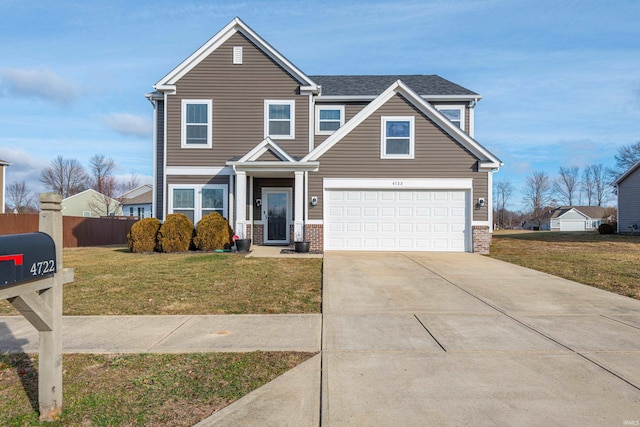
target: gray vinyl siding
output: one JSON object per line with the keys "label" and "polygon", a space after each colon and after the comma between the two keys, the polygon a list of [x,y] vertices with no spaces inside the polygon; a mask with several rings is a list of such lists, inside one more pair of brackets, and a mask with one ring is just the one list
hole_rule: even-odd
{"label": "gray vinyl siding", "polygon": [[[300,83],[273,61],[241,34],[237,33],[197,65],[176,83],[176,94],[168,96],[167,166],[223,166],[231,157],[243,155],[264,139],[264,100],[295,100],[295,140],[276,139],[277,143],[293,156],[303,156],[308,152],[309,96],[298,95]],[[213,100],[213,127],[212,148],[181,148],[181,99],[202,99]],[[243,46],[243,64],[237,65],[232,64],[232,51],[234,46]]]}
{"label": "gray vinyl siding", "polygon": [[156,158],[156,174],[155,178],[156,200],[156,211],[154,214],[156,218],[163,219],[164,217],[164,195],[165,193],[163,183],[165,170],[164,169],[164,142],[165,114],[164,101],[158,100],[156,106]]}
{"label": "gray vinyl siding", "polygon": [[[633,172],[618,185],[618,228],[620,233],[640,233],[640,168]],[[638,228],[633,228],[634,224]]]}
{"label": "gray vinyl siding", "polygon": [[[478,172],[478,159],[443,131],[434,123],[417,110],[400,95],[396,95],[321,157],[319,171],[309,173],[309,196],[317,196],[319,201],[317,206],[309,209],[309,219],[323,219],[323,178],[473,178],[473,197],[476,201],[479,197],[488,198],[488,172]],[[381,116],[415,116],[415,159],[380,159],[381,133]],[[473,210],[473,221],[488,221],[488,207]]]}

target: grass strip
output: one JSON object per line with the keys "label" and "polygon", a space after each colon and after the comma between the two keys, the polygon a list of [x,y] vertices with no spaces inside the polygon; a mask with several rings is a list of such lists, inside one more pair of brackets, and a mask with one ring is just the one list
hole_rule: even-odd
{"label": "grass strip", "polygon": [[312,353],[280,352],[252,352],[248,353],[145,354],[121,355],[71,354],[63,356],[63,411],[59,420],[52,423],[40,423],[37,408],[37,355],[0,353],[0,426],[142,426],[146,425],[191,426],[253,390],[263,385],[312,356]]}

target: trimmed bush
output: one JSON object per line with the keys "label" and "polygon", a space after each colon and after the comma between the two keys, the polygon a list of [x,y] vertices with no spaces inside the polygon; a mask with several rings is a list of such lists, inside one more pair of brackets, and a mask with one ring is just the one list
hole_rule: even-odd
{"label": "trimmed bush", "polygon": [[157,248],[157,235],[161,225],[160,221],[155,218],[145,218],[133,224],[127,236],[127,240],[128,246],[131,252],[137,253],[154,252]]}
{"label": "trimmed bush", "polygon": [[194,227],[192,223],[186,215],[178,213],[179,214],[171,214],[167,215],[166,219],[158,231],[158,244],[161,251],[166,253],[177,252],[184,252],[189,251],[194,233]]}
{"label": "trimmed bush", "polygon": [[220,249],[231,249],[232,243],[233,232],[227,220],[218,213],[214,212],[205,216],[197,223],[196,234],[193,240],[195,247],[200,250],[209,251]]}
{"label": "trimmed bush", "polygon": [[601,224],[598,228],[598,232],[601,234],[614,234],[615,230],[611,224],[608,224],[604,223],[606,224]]}

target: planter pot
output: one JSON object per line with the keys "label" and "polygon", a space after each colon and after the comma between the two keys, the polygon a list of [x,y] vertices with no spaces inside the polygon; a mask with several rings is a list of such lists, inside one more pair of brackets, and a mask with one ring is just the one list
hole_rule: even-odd
{"label": "planter pot", "polygon": [[251,243],[251,239],[239,239],[235,241],[236,245],[237,252],[242,253],[248,253],[250,249]]}
{"label": "planter pot", "polygon": [[294,241],[294,246],[295,252],[300,253],[308,253],[310,249],[310,241],[296,241],[295,243]]}

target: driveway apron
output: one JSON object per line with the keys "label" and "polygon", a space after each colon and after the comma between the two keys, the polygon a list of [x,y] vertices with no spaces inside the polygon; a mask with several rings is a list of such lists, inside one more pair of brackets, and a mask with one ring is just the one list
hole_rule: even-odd
{"label": "driveway apron", "polygon": [[640,425],[640,301],[635,300],[475,254],[429,253],[348,253],[326,252],[324,263],[322,383],[321,424],[326,426],[523,425],[595,425]]}

